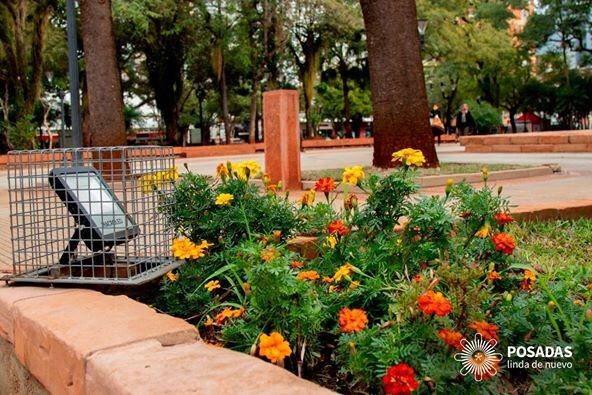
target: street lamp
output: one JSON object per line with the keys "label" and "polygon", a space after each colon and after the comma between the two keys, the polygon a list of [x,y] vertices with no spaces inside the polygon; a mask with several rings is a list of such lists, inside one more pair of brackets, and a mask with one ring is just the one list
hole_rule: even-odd
{"label": "street lamp", "polygon": [[418,30],[420,38],[420,42],[422,50],[423,50],[425,43],[425,36],[428,24],[428,20],[422,19],[417,20],[418,26]]}
{"label": "street lamp", "polygon": [[75,0],[66,0],[67,22],[67,33],[68,55],[70,90],[71,108],[72,138],[74,148],[82,147],[81,118],[80,104],[79,87],[78,51],[76,24],[76,17]]}

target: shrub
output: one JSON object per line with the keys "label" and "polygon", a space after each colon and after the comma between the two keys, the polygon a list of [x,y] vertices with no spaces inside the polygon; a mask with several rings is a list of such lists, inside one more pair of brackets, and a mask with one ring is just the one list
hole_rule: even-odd
{"label": "shrub", "polygon": [[[188,172],[178,184],[168,217],[179,235],[199,247],[211,242],[210,253],[190,261],[165,277],[157,304],[163,310],[195,321],[204,340],[260,357],[343,393],[395,393],[416,390],[423,392],[512,392],[590,389],[589,355],[592,343],[591,288],[578,285],[592,283],[591,269],[583,267],[557,278],[545,277],[544,271],[524,260],[507,230],[512,218],[501,188],[493,190],[487,183],[487,169],[483,170],[485,185],[478,190],[467,184],[447,185],[444,195],[418,198],[411,196],[417,189],[413,165],[406,165],[384,177],[366,177],[360,167],[346,168],[342,208],[334,180],[322,179],[294,205],[265,176],[262,191],[248,182],[259,170],[253,163],[219,165],[215,181]],[[472,338],[477,332],[487,341],[499,340],[498,351],[510,345],[572,345],[574,369],[562,371],[501,369],[500,374],[482,373],[477,381],[460,374],[461,365],[453,358],[461,346],[461,338]],[[347,191],[354,184],[370,193],[365,203],[359,203]],[[292,237],[304,234],[315,237],[304,245]],[[417,152],[410,163],[421,164]],[[552,386],[558,379],[562,386]]]}
{"label": "shrub", "polygon": [[501,123],[501,115],[500,111],[495,108],[488,103],[484,102],[479,103],[475,102],[469,102],[470,108],[476,124],[476,129],[478,134],[486,134],[496,132]]}

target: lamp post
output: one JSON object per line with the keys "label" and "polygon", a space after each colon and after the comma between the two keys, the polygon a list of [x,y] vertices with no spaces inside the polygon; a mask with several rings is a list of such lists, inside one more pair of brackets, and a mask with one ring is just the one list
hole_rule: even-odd
{"label": "lamp post", "polygon": [[70,88],[71,108],[72,138],[74,148],[82,147],[81,119],[80,104],[79,85],[78,52],[76,22],[76,17],[75,0],[67,0],[67,31],[68,53],[69,75]]}
{"label": "lamp post", "polygon": [[425,45],[425,36],[428,24],[428,20],[422,19],[417,20],[418,26],[418,30],[420,38],[421,49],[423,50]]}

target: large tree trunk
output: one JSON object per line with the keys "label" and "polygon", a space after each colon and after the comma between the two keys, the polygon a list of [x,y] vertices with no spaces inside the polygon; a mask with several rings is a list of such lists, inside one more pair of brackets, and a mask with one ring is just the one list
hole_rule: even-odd
{"label": "large tree trunk", "polygon": [[427,161],[426,165],[434,167],[439,165],[428,117],[428,103],[421,59],[419,35],[416,23],[417,19],[415,2],[411,0],[360,0],[362,6],[367,38],[374,122],[374,165],[383,168],[392,167],[391,156],[393,152],[405,148],[414,148],[422,151]]}
{"label": "large tree trunk", "polygon": [[111,0],[82,0],[80,4],[81,12],[81,30],[84,52],[89,112],[89,124],[92,146],[112,146],[123,145],[127,144],[123,108],[120,75],[116,59],[115,44],[111,11]]}

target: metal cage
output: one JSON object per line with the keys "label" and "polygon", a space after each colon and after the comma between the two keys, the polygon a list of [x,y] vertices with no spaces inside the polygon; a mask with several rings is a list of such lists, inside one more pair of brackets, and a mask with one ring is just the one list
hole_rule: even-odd
{"label": "metal cage", "polygon": [[166,225],[165,205],[170,204],[175,181],[178,176],[172,147],[146,146],[135,146],[21,151],[13,151],[8,154],[8,173],[13,261],[13,275],[9,277],[9,281],[26,282],[108,284],[139,284],[152,280],[179,266],[180,262],[174,260],[169,254],[174,232]]}

